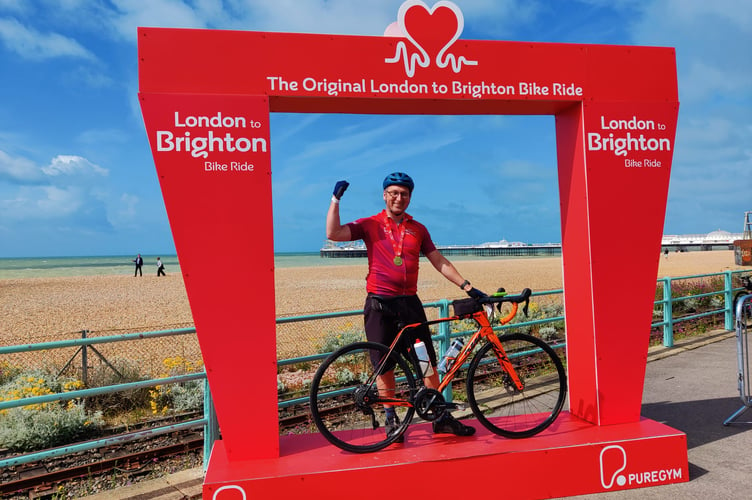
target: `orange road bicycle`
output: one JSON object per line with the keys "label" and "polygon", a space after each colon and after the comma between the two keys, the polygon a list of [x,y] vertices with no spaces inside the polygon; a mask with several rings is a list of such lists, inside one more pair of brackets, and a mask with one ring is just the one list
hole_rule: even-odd
{"label": "orange road bicycle", "polygon": [[[547,343],[530,335],[519,333],[497,335],[491,325],[497,309],[502,314],[502,304],[511,303],[511,310],[499,320],[499,325],[507,324],[517,315],[519,304],[524,303],[523,310],[526,316],[531,290],[526,288],[519,295],[509,296],[501,290],[492,296],[452,301],[454,316],[404,326],[390,346],[369,342],[357,342],[343,347],[331,354],[321,365],[313,378],[310,393],[310,403],[313,420],[319,431],[329,442],[346,451],[360,453],[378,451],[400,439],[416,414],[426,421],[435,421],[447,411],[463,408],[460,404],[445,401],[442,392],[460,372],[465,373],[467,402],[478,421],[491,432],[509,438],[523,438],[533,436],[550,426],[558,416],[565,402],[567,389],[566,372],[559,357]],[[478,327],[457,355],[437,389],[425,387],[417,357],[411,346],[403,356],[395,347],[399,345],[412,345],[411,330],[422,325],[429,325],[472,318]],[[396,386],[393,392],[377,389],[377,377],[394,369]],[[387,435],[385,406],[393,406],[397,415],[398,427]],[[404,335],[409,342],[399,343]]]}

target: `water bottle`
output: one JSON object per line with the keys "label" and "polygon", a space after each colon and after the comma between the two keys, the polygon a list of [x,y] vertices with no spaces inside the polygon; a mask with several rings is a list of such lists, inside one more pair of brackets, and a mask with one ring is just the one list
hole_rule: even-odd
{"label": "water bottle", "polygon": [[428,377],[434,374],[430,361],[424,342],[418,339],[414,345],[415,352],[417,356],[419,363],[420,369],[423,377]]}
{"label": "water bottle", "polygon": [[460,339],[455,339],[447,350],[437,367],[440,373],[444,374],[448,372],[451,368],[457,356],[461,350],[463,346],[463,341]]}

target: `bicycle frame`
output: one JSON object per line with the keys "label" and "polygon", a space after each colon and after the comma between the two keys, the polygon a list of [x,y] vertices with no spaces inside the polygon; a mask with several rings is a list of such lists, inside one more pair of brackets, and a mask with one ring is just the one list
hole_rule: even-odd
{"label": "bicycle frame", "polygon": [[[511,378],[517,389],[521,391],[524,387],[521,380],[515,370],[491,325],[490,320],[484,309],[473,314],[472,317],[479,324],[479,328],[471,337],[457,356],[449,371],[445,375],[437,389],[442,392],[452,381],[459,370],[467,360],[475,347],[483,337],[493,345],[493,349],[501,365]],[[511,303],[512,309],[508,314],[499,320],[501,325],[509,323],[516,315],[519,305],[516,303]],[[455,316],[449,320],[459,319],[459,317]]]}
{"label": "bicycle frame", "polygon": [[[524,386],[508,357],[491,325],[489,316],[484,309],[473,313],[471,317],[478,323],[479,327],[460,351],[450,369],[444,376],[437,390],[442,391],[452,382],[456,374],[468,359],[476,346],[481,339],[485,339],[491,343],[495,354],[517,389],[522,391]],[[389,352],[374,373],[379,373],[383,364],[396,347],[405,332],[414,328],[464,319],[468,316],[455,316],[457,315],[419,323],[415,323],[404,326],[397,335],[389,347]],[[379,396],[378,401],[383,404],[397,406],[412,406],[412,402],[394,398]],[[501,325],[508,324],[516,315],[520,304],[511,302],[512,310],[499,320]],[[412,353],[410,361],[416,374],[416,382],[421,385],[425,385],[415,356]],[[374,384],[375,380],[369,382]]]}

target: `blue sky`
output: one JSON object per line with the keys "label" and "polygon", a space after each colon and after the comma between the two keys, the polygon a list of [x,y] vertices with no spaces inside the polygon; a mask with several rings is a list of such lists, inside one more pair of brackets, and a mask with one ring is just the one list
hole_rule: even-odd
{"label": "blue sky", "polygon": [[[184,1],[172,0],[0,0],[0,257],[174,253],[174,247],[138,103],[137,26],[229,29],[380,36],[395,19],[402,0],[202,0]],[[273,114],[271,121],[275,251],[318,251],[324,240],[324,222],[333,183],[342,178],[352,183],[342,202],[343,221],[369,215],[383,208],[381,181],[389,171],[407,171],[417,184],[409,211],[429,228],[437,245],[470,244],[503,240],[537,243],[561,241],[553,116],[386,116]],[[752,6],[748,0],[589,0],[573,1],[497,0],[455,0],[465,16],[465,39],[664,46],[675,47],[681,103],[664,234],[705,233],[719,229],[741,233],[744,211],[752,209]],[[457,177],[450,173],[457,164],[476,173]],[[618,219],[624,215],[614,206],[614,233],[620,237]]]}

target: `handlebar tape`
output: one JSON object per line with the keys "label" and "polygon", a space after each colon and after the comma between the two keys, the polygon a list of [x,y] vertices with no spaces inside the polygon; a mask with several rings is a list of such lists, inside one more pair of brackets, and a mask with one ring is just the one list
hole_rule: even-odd
{"label": "handlebar tape", "polygon": [[518,295],[507,295],[503,292],[499,292],[504,294],[499,296],[498,293],[491,296],[478,299],[480,303],[498,303],[507,302],[520,303],[528,301],[532,293],[532,289],[526,288]]}

